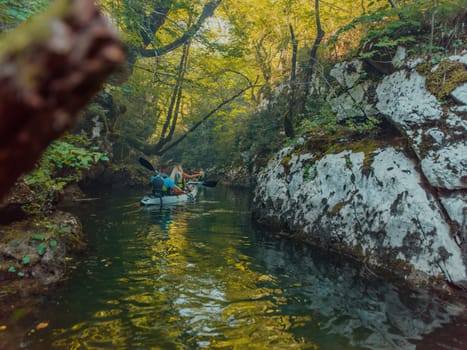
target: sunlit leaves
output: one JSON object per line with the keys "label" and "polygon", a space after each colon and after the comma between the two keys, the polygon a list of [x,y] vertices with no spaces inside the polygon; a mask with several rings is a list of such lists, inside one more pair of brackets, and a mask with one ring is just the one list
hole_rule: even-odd
{"label": "sunlit leaves", "polygon": [[16,26],[20,23],[28,19],[32,15],[37,13],[45,9],[50,2],[50,0],[0,0],[0,31],[10,30]]}
{"label": "sunlit leaves", "polygon": [[[32,172],[24,176],[24,180],[36,194],[36,200],[23,208],[32,214],[39,214],[43,205],[50,202],[50,197],[53,197],[54,192],[62,190],[66,185],[72,182],[77,181],[81,178],[82,172],[100,161],[108,161],[109,159],[107,155],[95,148],[91,148],[90,141],[78,135],[69,135],[64,138],[55,141],[51,144],[43,155],[40,161]],[[41,240],[40,235],[35,235],[33,239]]]}

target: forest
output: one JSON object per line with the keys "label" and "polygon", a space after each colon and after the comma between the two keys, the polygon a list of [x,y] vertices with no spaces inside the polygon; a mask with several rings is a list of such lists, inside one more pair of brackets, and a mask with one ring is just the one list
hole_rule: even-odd
{"label": "forest", "polygon": [[[169,160],[182,163],[189,167],[227,169],[246,163],[262,166],[270,154],[307,129],[340,127],[330,111],[324,96],[312,90],[312,75],[325,75],[329,66],[350,57],[360,57],[380,69],[398,46],[404,45],[412,52],[437,57],[447,52],[461,51],[464,44],[462,33],[464,3],[460,1],[362,1],[356,7],[354,1],[329,2],[315,1],[244,1],[240,2],[218,1],[100,1],[99,5],[117,29],[126,48],[127,58],[80,114],[78,121],[69,134],[52,145],[38,170],[27,177],[29,181],[47,188],[61,189],[68,181],[76,181],[77,173],[89,167],[93,161],[110,158],[112,165],[134,163],[139,153],[151,157],[159,164]],[[2,1],[1,31],[8,32],[31,15],[44,9],[49,0],[18,2]],[[348,127],[369,133],[379,122],[369,114],[364,120],[348,121]]]}
{"label": "forest", "polygon": [[[246,225],[250,231],[250,221],[295,244],[317,247],[362,264],[356,274],[388,281],[397,277],[422,290],[437,289],[436,295],[464,304],[467,287],[467,208],[466,118],[467,90],[467,0],[189,0],[0,0],[0,197],[0,305],[11,305],[11,310],[0,316],[0,338],[13,328],[12,335],[0,341],[0,348],[13,348],[19,339],[34,338],[26,348],[42,349],[51,340],[56,348],[92,348],[92,342],[57,338],[58,329],[45,340],[14,325],[27,319],[14,312],[22,302],[22,289],[35,296],[44,294],[44,285],[59,284],[82,265],[74,254],[94,249],[90,241],[86,221],[93,215],[78,204],[106,210],[107,204],[99,204],[104,191],[151,192],[157,199],[161,231],[180,235],[173,222],[187,220],[185,210],[165,209],[151,176],[182,163],[186,172],[203,174],[200,198],[227,188],[237,189],[250,198],[244,206],[252,209]],[[349,335],[338,329],[340,345],[330,340],[301,338],[292,331],[278,338],[277,348],[369,349],[424,348],[437,327],[433,326],[441,316],[435,315],[425,332],[397,337],[387,328],[388,336],[373,343],[365,332]],[[188,348],[250,348],[233,338],[197,341],[180,333],[177,342],[160,346],[170,349],[188,341]],[[260,275],[245,265],[240,269],[248,283],[269,283],[278,276]],[[52,316],[46,319],[32,306],[35,333],[53,324]],[[187,256],[198,256],[185,237],[166,249],[184,249],[187,266],[191,264]],[[458,343],[453,349],[466,347],[467,339],[449,328]],[[213,220],[218,227],[236,222],[229,216]],[[120,258],[98,257],[106,268]],[[331,324],[334,316],[325,315],[324,307],[315,313]],[[278,325],[261,319],[258,324],[276,330]],[[110,349],[122,345],[112,335]],[[465,329],[467,322],[463,316],[455,322]],[[183,188],[189,202],[197,195]],[[258,348],[275,348],[273,343],[261,343]],[[238,317],[237,309],[221,318]],[[124,348],[139,346],[127,339]],[[83,268],[83,276],[91,276],[89,267]],[[142,343],[141,348],[151,348],[152,342]],[[170,330],[157,341],[170,338]],[[396,175],[389,175],[395,169],[403,169]],[[311,317],[302,323],[311,327]],[[225,261],[237,261],[230,254]],[[294,321],[285,328],[295,329]]]}

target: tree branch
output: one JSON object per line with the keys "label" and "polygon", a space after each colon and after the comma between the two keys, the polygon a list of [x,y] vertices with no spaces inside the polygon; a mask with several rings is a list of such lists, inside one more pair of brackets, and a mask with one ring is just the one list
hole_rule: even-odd
{"label": "tree branch", "polygon": [[248,90],[254,86],[249,85],[232,96],[226,100],[223,101],[217,106],[207,114],[199,121],[192,126],[186,133],[181,136],[175,141],[170,144],[164,148],[155,152],[157,155],[161,155],[165,153],[170,149],[177,145],[186,138],[189,134],[195,130],[209,118],[222,108],[224,106],[231,102],[240,96]]}
{"label": "tree branch", "polygon": [[152,43],[154,39],[154,35],[165,22],[169,12],[170,8],[170,1],[165,1],[159,8],[152,12],[149,16],[145,16],[144,21],[147,27],[150,31],[144,30],[147,28],[140,28],[140,34],[143,40],[145,47]]}
{"label": "tree branch", "polygon": [[284,130],[287,137],[292,138],[295,136],[294,124],[293,120],[294,120],[295,93],[296,87],[296,68],[298,47],[298,43],[295,36],[292,24],[289,24],[289,28],[291,36],[292,46],[292,63],[291,68],[290,89],[288,107],[288,111],[284,118]]}
{"label": "tree branch", "polygon": [[60,0],[44,15],[32,19],[4,37],[0,46],[0,198],[4,196],[8,190],[23,172],[31,170],[45,148],[73,124],[78,111],[99,89],[106,78],[115,67],[125,59],[124,50],[108,22],[99,12],[93,0]]}
{"label": "tree branch", "polygon": [[319,6],[320,0],[315,0],[315,16],[317,32],[317,37],[316,37],[311,50],[310,53],[308,64],[305,71],[305,86],[303,102],[303,109],[310,91],[309,92],[313,73],[313,67],[315,63],[317,55],[317,51],[325,33],[322,28],[320,18],[320,10]]}
{"label": "tree branch", "polygon": [[170,43],[166,45],[159,48],[152,49],[148,49],[144,48],[140,50],[140,54],[144,57],[150,57],[161,56],[176,49],[184,44],[194,36],[199,30],[202,26],[206,19],[212,16],[217,8],[220,4],[222,0],[211,0],[207,3],[206,3],[201,14],[196,23],[191,26],[182,36]]}

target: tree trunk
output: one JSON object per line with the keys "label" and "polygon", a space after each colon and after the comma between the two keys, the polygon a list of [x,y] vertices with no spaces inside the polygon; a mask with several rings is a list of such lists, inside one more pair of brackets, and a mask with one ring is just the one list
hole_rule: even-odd
{"label": "tree trunk", "polygon": [[[183,80],[186,72],[189,53],[190,42],[185,44],[181,59],[180,60],[179,68],[176,81],[170,103],[166,119],[158,142],[156,146],[159,150],[172,139],[177,123],[180,106],[181,103],[182,93]],[[167,135],[167,130],[169,132]]]}
{"label": "tree trunk", "polygon": [[295,136],[294,123],[295,96],[296,88],[296,65],[297,59],[298,43],[296,40],[293,28],[291,24],[289,24],[290,34],[291,32],[292,50],[292,59],[291,72],[290,87],[289,102],[288,111],[284,118],[284,127],[285,133],[287,137],[292,138]]}
{"label": "tree trunk", "polygon": [[[164,46],[152,49],[143,48],[138,52],[144,57],[152,57],[161,56],[166,54],[180,47],[192,39],[201,28],[207,18],[211,17],[221,2],[221,0],[210,0],[204,7],[201,14],[198,19],[183,35],[172,42]],[[154,27],[153,29],[157,28],[156,31],[160,27]],[[151,33],[155,35],[155,32]],[[144,36],[143,39],[144,42]]]}
{"label": "tree trunk", "polygon": [[309,57],[308,66],[306,67],[305,74],[304,95],[302,109],[303,111],[310,92],[310,89],[313,72],[314,65],[316,62],[317,52],[320,44],[323,38],[325,33],[322,28],[320,18],[319,0],[315,0],[315,17],[316,21],[317,35],[313,44]]}
{"label": "tree trunk", "polygon": [[398,7],[394,0],[388,0],[388,1],[390,4],[392,8],[398,8]]}
{"label": "tree trunk", "polygon": [[208,119],[218,111],[225,105],[231,102],[240,96],[246,91],[253,86],[248,86],[235,94],[228,99],[221,102],[217,107],[212,110],[207,114],[199,121],[193,125],[190,129],[176,140],[164,148],[157,150],[157,155],[161,155],[165,153],[170,149],[177,145],[187,137],[190,133],[194,131]]}
{"label": "tree trunk", "polygon": [[159,156],[163,154],[177,145],[187,137],[191,133],[194,131],[208,119],[212,116],[223,107],[231,102],[240,96],[248,90],[255,86],[250,84],[250,85],[239,91],[229,98],[225,100],[220,103],[213,109],[205,115],[197,122],[185,133],[173,142],[161,149],[157,144],[148,144],[139,140],[135,138],[127,138],[128,143],[145,154],[149,155],[152,154],[159,155]]}
{"label": "tree trunk", "polygon": [[34,18],[7,35],[0,43],[0,197],[1,199],[22,173],[31,170],[45,148],[73,124],[78,111],[99,89],[103,82],[114,68],[125,59],[124,49],[117,39],[116,34],[94,4],[94,0],[63,0],[57,2],[44,16]]}

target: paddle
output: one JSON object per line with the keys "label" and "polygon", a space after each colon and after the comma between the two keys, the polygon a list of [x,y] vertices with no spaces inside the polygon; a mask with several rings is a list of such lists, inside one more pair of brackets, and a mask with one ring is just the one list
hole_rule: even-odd
{"label": "paddle", "polygon": [[144,158],[140,157],[139,159],[139,163],[143,166],[149,170],[152,170],[150,171],[155,172],[155,168],[153,166],[149,161]]}
{"label": "paddle", "polygon": [[216,186],[218,182],[217,180],[206,180],[208,181],[203,181],[202,184],[203,186],[210,187],[216,187]]}

